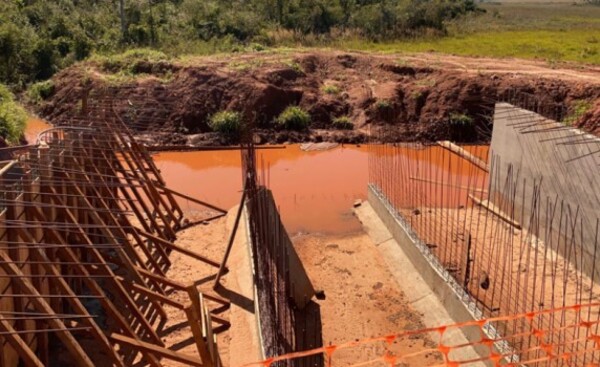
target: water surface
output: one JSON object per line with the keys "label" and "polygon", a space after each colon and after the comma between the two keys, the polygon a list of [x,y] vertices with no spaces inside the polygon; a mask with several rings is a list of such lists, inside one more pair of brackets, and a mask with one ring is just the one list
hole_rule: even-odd
{"label": "water surface", "polygon": [[[272,191],[289,233],[306,232],[341,233],[360,230],[361,226],[357,219],[351,214],[354,200],[366,198],[367,178],[367,149],[363,147],[347,146],[325,151],[303,152],[298,145],[291,145],[283,149],[257,150],[258,165],[264,169],[259,173]],[[154,159],[169,186],[176,190],[227,209],[239,203],[242,185],[241,162],[240,151],[227,151],[197,152],[169,152],[157,154]],[[190,203],[182,202],[183,208],[198,208]]]}

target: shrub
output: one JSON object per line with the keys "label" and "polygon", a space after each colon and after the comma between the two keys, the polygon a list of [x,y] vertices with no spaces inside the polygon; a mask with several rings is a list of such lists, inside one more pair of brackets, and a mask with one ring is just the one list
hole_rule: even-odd
{"label": "shrub", "polygon": [[25,129],[27,116],[25,110],[16,103],[12,94],[4,85],[0,84],[0,137],[4,138],[8,143],[17,144],[22,136]]}
{"label": "shrub", "polygon": [[355,127],[351,120],[348,116],[341,116],[341,117],[334,118],[332,122],[332,126],[337,129],[344,130],[351,130]]}
{"label": "shrub", "polygon": [[48,80],[40,82],[31,85],[27,93],[28,97],[31,102],[38,103],[49,98],[54,92],[55,88],[54,84],[52,80]]}
{"label": "shrub", "polygon": [[308,112],[297,106],[289,106],[277,117],[276,122],[279,126],[285,129],[290,130],[305,130],[308,126],[310,122],[310,116]]}
{"label": "shrub", "polygon": [[380,111],[386,110],[390,108],[391,106],[391,105],[390,101],[385,99],[380,99],[382,100],[378,100],[375,104],[376,109]]}
{"label": "shrub", "polygon": [[454,113],[450,113],[449,120],[450,124],[456,126],[471,126],[473,123],[473,118],[463,113],[458,113],[452,112]]}
{"label": "shrub", "polygon": [[323,85],[321,89],[324,93],[332,95],[337,95],[340,91],[339,87],[335,86],[337,85],[327,84],[329,85]]}
{"label": "shrub", "polygon": [[222,134],[229,135],[236,135],[240,133],[241,127],[241,117],[239,112],[233,111],[220,111],[215,114],[211,117],[208,126],[214,131]]}

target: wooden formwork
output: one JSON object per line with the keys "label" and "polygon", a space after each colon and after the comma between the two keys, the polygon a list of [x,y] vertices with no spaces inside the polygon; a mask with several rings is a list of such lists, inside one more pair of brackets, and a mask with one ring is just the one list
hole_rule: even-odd
{"label": "wooden formwork", "polygon": [[[176,232],[183,226],[184,216],[175,198],[176,193],[168,188],[146,150],[136,143],[122,123],[97,120],[93,124],[57,127],[41,134],[36,144],[17,151],[14,160],[0,164],[0,342],[0,365],[8,367],[24,366],[48,366],[52,364],[86,366],[106,365],[127,366],[140,362],[145,365],[160,366],[163,358],[199,366],[219,365],[212,329],[212,321],[228,327],[228,321],[213,317],[203,301],[204,296],[228,306],[228,301],[212,295],[201,295],[195,287],[179,284],[165,276],[170,264],[169,253],[178,251],[216,268],[220,263],[175,245]],[[165,305],[185,311],[195,336],[199,356],[183,355],[165,348],[156,328],[166,318]],[[171,289],[187,291],[191,297],[188,305],[169,299]],[[57,360],[56,353],[50,353],[58,344],[63,352]],[[224,211],[209,205],[220,216]]]}

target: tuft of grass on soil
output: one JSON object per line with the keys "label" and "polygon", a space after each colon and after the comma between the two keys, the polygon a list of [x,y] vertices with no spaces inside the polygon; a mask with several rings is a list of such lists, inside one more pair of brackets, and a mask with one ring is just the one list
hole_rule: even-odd
{"label": "tuft of grass on soil", "polygon": [[169,62],[171,59],[163,52],[151,49],[133,49],[124,52],[110,55],[95,55],[90,58],[91,61],[97,64],[102,71],[112,73],[123,72],[134,75],[139,73],[138,71],[143,63],[148,64],[155,64],[161,62]]}
{"label": "tuft of grass on soil", "polygon": [[377,100],[375,104],[375,108],[380,111],[383,111],[389,109],[391,106],[391,104],[389,100],[385,99],[379,99],[381,100]]}
{"label": "tuft of grass on soil", "polygon": [[326,84],[321,87],[322,92],[326,94],[332,95],[336,95],[340,93],[340,89],[338,86],[331,84]]}
{"label": "tuft of grass on soil", "polygon": [[239,133],[241,129],[241,117],[239,112],[235,111],[220,111],[213,115],[210,119],[208,124],[211,129],[216,132],[226,135],[235,135]]}
{"label": "tuft of grass on soil", "polygon": [[592,107],[592,103],[587,100],[574,100],[571,104],[568,115],[563,118],[562,123],[567,126],[571,126],[575,122],[584,114],[588,112]]}
{"label": "tuft of grass on soil", "polygon": [[473,118],[463,113],[458,113],[454,112],[449,114],[449,121],[451,125],[458,126],[468,126],[473,124]]}
{"label": "tuft of grass on soil", "polygon": [[295,130],[299,131],[307,129],[310,123],[311,118],[309,113],[300,107],[298,106],[288,106],[275,120],[276,124],[283,128],[287,130]]}
{"label": "tuft of grass on soil", "polygon": [[288,60],[283,63],[294,70],[299,73],[303,75],[304,71],[302,67],[298,62],[292,60]]}
{"label": "tuft of grass on soil", "polygon": [[90,58],[90,62],[97,67],[99,71],[103,73],[102,77],[109,85],[118,86],[126,84],[134,83],[147,78],[152,78],[162,83],[169,83],[173,77],[173,73],[169,65],[175,61],[163,52],[150,49],[132,49],[119,54],[103,55],[95,55]]}
{"label": "tuft of grass on soil", "polygon": [[264,60],[260,59],[250,59],[252,60],[237,61],[233,61],[229,63],[228,67],[232,70],[243,72],[246,71],[257,69],[261,67],[265,64]]}
{"label": "tuft of grass on soil", "polygon": [[18,144],[20,139],[23,135],[26,126],[27,114],[25,110],[21,106],[16,103],[13,95],[7,87],[1,84],[0,85],[0,137],[6,140],[10,144]]}
{"label": "tuft of grass on soil", "polygon": [[332,120],[332,125],[335,129],[344,130],[351,130],[355,127],[351,120],[348,116],[341,116],[336,118]]}

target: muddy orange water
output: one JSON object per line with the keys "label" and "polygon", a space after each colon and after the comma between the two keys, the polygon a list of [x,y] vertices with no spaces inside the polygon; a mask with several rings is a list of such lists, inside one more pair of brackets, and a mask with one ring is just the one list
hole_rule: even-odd
{"label": "muddy orange water", "polygon": [[25,137],[29,144],[35,144],[37,137],[39,133],[52,127],[50,124],[45,121],[35,117],[32,117],[28,119],[26,128],[25,133]]}
{"label": "muddy orange water", "polygon": [[[411,145],[372,145],[369,166],[371,180],[380,188],[395,207],[408,209],[423,207],[458,207],[472,204],[470,196],[474,195],[480,198],[485,197],[489,174],[460,156],[440,146],[435,145],[426,147]],[[465,151],[485,162],[489,153],[489,146],[461,146]]]}
{"label": "muddy orange water", "polygon": [[[345,146],[326,151],[303,152],[298,145],[291,145],[284,149],[257,150],[258,167],[265,166],[265,180],[273,192],[284,222],[290,233],[304,232],[345,233],[360,230],[361,225],[352,214],[352,203],[358,199],[366,199],[368,176],[368,147]],[[154,159],[164,178],[170,188],[226,209],[238,204],[242,184],[240,151],[226,151],[180,152],[166,152],[154,155]],[[437,146],[424,149],[370,149],[379,157],[391,154],[410,160],[409,167],[414,167],[417,162],[427,161],[422,167],[436,167],[432,171],[461,171],[469,166],[452,163],[449,167],[440,157],[443,150]],[[34,144],[38,133],[50,127],[45,121],[33,118],[29,120],[26,135],[29,142]],[[411,181],[402,191],[420,192],[426,185]],[[199,206],[185,200],[180,200],[183,210],[198,210]],[[484,160],[487,155],[487,149],[467,149]],[[395,164],[388,167],[392,170],[399,169],[401,165]],[[457,184],[465,184],[463,177]],[[460,159],[454,155],[452,162]],[[430,175],[418,174],[431,179]],[[398,157],[392,162],[398,162]]]}
{"label": "muddy orange water", "polygon": [[[265,166],[265,179],[272,190],[287,229],[290,233],[305,232],[340,233],[349,232],[360,229],[361,225],[352,214],[352,205],[355,199],[366,199],[367,177],[367,149],[363,147],[348,146],[320,152],[303,152],[298,145],[289,145],[286,149],[268,150],[257,150],[258,166]],[[239,203],[242,184],[240,151],[214,151],[212,152],[175,152],[161,153],[155,156],[155,161],[168,185],[174,189],[227,209]],[[183,208],[197,209],[191,204],[182,202]]]}

